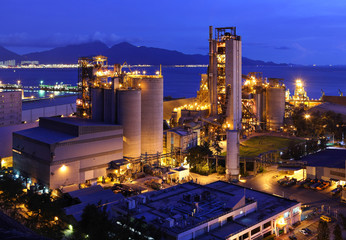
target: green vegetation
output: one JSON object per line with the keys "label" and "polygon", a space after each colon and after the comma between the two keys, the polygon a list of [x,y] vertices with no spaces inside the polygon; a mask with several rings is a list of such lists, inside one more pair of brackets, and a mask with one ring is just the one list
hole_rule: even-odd
{"label": "green vegetation", "polygon": [[329,228],[327,222],[323,221],[320,221],[318,226],[317,233],[317,240],[328,240],[330,239],[329,234]]}
{"label": "green vegetation", "polygon": [[74,228],[73,235],[70,239],[73,240],[85,239],[96,240],[100,239],[107,240],[119,240],[136,239],[140,240],[153,239],[161,239],[161,232],[159,231],[151,225],[149,225],[142,219],[137,219],[127,216],[117,219],[111,219],[107,211],[106,207],[104,207],[93,205],[87,205],[84,209],[81,217],[81,221],[76,224]]}
{"label": "green vegetation", "polygon": [[334,240],[340,240],[344,239],[342,237],[342,232],[339,224],[336,224],[334,227],[333,233],[334,237]]}
{"label": "green vegetation", "polygon": [[342,136],[342,132],[345,131],[343,120],[341,114],[337,114],[331,111],[325,112],[324,113],[316,112],[309,114],[301,107],[300,109],[299,107],[294,109],[292,116],[293,123],[296,129],[297,136],[302,136],[306,137],[319,138],[324,136],[331,135],[337,140],[341,140]]}
{"label": "green vegetation", "polygon": [[280,149],[286,149],[289,145],[293,143],[296,144],[303,142],[304,140],[285,138],[286,137],[268,136],[260,136],[256,137],[253,137],[241,143],[240,148],[240,157],[256,157],[262,153],[263,153]]}

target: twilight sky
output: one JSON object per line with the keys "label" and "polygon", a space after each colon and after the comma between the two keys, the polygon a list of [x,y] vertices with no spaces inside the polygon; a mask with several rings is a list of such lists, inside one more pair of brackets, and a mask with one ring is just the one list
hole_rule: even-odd
{"label": "twilight sky", "polygon": [[49,49],[54,47],[100,40],[110,46],[119,42],[126,41],[139,46],[149,46],[176,50],[186,53],[208,54],[208,26],[221,27],[236,26],[238,35],[242,36],[243,50],[243,56],[254,59],[269,61],[302,64],[316,64],[320,65],[333,64],[341,64],[346,65],[346,0],[292,0],[288,1],[280,0],[176,0],[172,1],[160,0],[32,0],[2,0],[0,4],[0,45],[21,54],[33,51],[39,51]]}

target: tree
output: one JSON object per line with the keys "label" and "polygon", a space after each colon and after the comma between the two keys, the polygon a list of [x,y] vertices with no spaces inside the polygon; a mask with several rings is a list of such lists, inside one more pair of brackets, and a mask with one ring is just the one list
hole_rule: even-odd
{"label": "tree", "polygon": [[341,228],[340,228],[339,224],[336,224],[333,231],[334,239],[335,240],[341,240],[343,239],[342,236]]}
{"label": "tree", "polygon": [[81,217],[81,221],[77,223],[75,234],[74,236],[78,239],[87,237],[92,240],[101,239],[107,240],[112,238],[110,237],[113,230],[113,225],[109,218],[105,208],[101,208],[95,205],[87,205],[84,209]]}
{"label": "tree", "polygon": [[16,179],[12,177],[14,176],[7,174],[5,174],[0,180],[0,190],[1,192],[0,197],[3,202],[3,206],[8,209],[12,208],[16,208],[18,204],[22,203],[23,199],[22,197],[24,194],[23,190],[24,188],[23,182],[18,178]]}
{"label": "tree", "polygon": [[212,155],[212,152],[209,147],[210,147],[208,143],[206,142],[205,141],[202,145],[191,148],[188,150],[187,159],[189,164],[193,167],[194,167],[198,164],[205,165],[207,162],[207,157]]}
{"label": "tree", "polygon": [[324,221],[320,221],[318,226],[317,233],[317,240],[327,240],[331,239],[329,237],[329,228],[326,222]]}

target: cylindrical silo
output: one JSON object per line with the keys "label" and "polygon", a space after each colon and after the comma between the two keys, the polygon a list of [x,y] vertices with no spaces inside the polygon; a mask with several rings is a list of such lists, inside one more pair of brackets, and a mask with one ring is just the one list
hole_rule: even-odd
{"label": "cylindrical silo", "polygon": [[226,179],[228,180],[239,179],[240,170],[239,159],[239,135],[238,130],[227,130],[227,145],[226,166]]}
{"label": "cylindrical silo", "polygon": [[92,88],[90,89],[91,95],[91,114],[92,114],[91,118],[96,121],[103,121],[104,114],[103,109],[104,111],[103,105],[104,107],[104,89],[100,88]]}
{"label": "cylindrical silo", "polygon": [[124,156],[129,157],[135,158],[140,157],[141,153],[141,90],[135,89],[131,89],[129,90],[117,90],[117,109],[118,123],[123,126],[123,152]]}
{"label": "cylindrical silo", "polygon": [[267,129],[270,130],[276,130],[281,129],[279,128],[283,126],[284,121],[285,105],[285,88],[281,86],[277,86],[279,87],[271,87],[267,88],[266,95],[266,117]]}
{"label": "cylindrical silo", "polygon": [[140,82],[141,91],[141,144],[142,142],[141,153],[144,155],[148,155],[153,154],[162,153],[163,149],[163,77],[150,76],[141,78],[141,84]]}

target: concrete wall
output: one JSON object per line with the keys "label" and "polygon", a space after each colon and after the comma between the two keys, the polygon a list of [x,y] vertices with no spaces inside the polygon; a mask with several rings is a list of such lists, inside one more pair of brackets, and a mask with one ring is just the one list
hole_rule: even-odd
{"label": "concrete wall", "polygon": [[87,180],[92,180],[102,176],[106,176],[106,170],[110,161],[121,159],[123,156],[123,140],[122,129],[110,131],[88,134],[69,140],[61,142],[55,145],[53,150],[54,156],[50,171],[53,173],[50,180],[50,187],[55,188],[64,185],[83,183]]}
{"label": "concrete wall", "polygon": [[340,168],[336,168],[320,167],[316,167],[308,166],[306,167],[307,173],[307,177],[310,178],[316,178],[320,179],[329,180],[330,178],[346,181],[345,170],[346,169]]}
{"label": "concrete wall", "polygon": [[22,101],[21,97],[22,93],[21,91],[12,91],[10,92],[0,92],[0,127],[3,126],[13,125],[20,124],[22,120],[21,121],[22,105]]}
{"label": "concrete wall", "polygon": [[22,121],[29,123],[37,121],[40,117],[48,117],[60,115],[68,116],[69,115],[76,112],[76,105],[74,104],[66,104],[62,105],[58,105],[49,107],[36,108],[22,111]]}
{"label": "concrete wall", "polygon": [[27,129],[30,128],[36,127],[38,126],[38,122],[33,122],[35,123],[21,124],[13,125],[2,127],[0,127],[1,144],[0,145],[0,159],[3,158],[12,156],[12,136],[13,132],[14,132]]}

